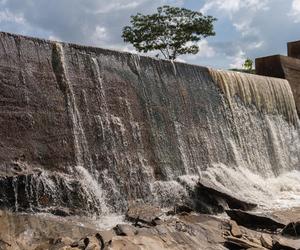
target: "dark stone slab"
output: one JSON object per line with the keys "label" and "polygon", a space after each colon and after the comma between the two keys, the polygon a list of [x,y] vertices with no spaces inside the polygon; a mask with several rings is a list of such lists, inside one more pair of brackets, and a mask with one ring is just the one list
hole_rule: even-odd
{"label": "dark stone slab", "polygon": [[300,59],[300,41],[292,41],[294,42],[290,42],[287,44],[288,48],[288,56],[291,57]]}
{"label": "dark stone slab", "polygon": [[267,215],[260,214],[256,214],[239,210],[226,210],[227,215],[233,220],[235,220],[238,224],[246,227],[252,229],[258,229],[265,230],[276,231],[285,227],[285,225],[273,218]]}

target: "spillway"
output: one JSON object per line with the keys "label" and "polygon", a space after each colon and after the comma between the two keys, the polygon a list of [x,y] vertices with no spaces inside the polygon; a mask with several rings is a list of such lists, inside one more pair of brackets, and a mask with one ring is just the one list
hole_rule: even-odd
{"label": "spillway", "polygon": [[144,57],[127,53],[24,37],[0,32],[0,174],[1,206],[19,211],[31,211],[62,212],[67,208],[74,214],[87,213],[106,214],[123,212],[129,204],[140,201],[166,207],[188,200],[190,191],[200,179],[230,194],[258,203],[265,207],[289,203],[295,205],[300,193],[300,149],[299,122],[292,93],[289,84],[286,80],[211,69],[204,67]]}

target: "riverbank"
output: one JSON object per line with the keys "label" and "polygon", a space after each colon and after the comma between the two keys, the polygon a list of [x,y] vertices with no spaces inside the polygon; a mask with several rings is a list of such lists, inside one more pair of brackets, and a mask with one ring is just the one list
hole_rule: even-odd
{"label": "riverbank", "polygon": [[227,210],[228,215],[222,214],[217,216],[195,213],[187,207],[178,207],[173,211],[164,212],[157,208],[143,205],[130,208],[123,221],[115,221],[117,224],[108,229],[104,222],[102,230],[101,225],[73,217],[62,217],[45,214],[26,214],[1,211],[0,222],[0,248],[6,250],[18,249],[39,250],[49,249],[54,250],[75,250],[84,249],[88,250],[107,249],[198,249],[208,250],[243,249],[300,249],[300,238],[296,233],[300,228],[299,224],[294,224],[295,236],[288,223],[300,221],[300,208],[285,209],[263,214],[254,213],[237,210]]}

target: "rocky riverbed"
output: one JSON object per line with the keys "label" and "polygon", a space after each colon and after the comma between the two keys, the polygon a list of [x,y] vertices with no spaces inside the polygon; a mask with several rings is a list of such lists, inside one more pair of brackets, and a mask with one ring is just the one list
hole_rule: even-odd
{"label": "rocky riverbed", "polygon": [[300,209],[292,209],[276,211],[269,213],[261,213],[247,212],[240,210],[226,210],[227,215],[223,214],[216,216],[197,213],[185,206],[179,206],[170,211],[163,211],[156,207],[144,205],[132,205],[127,212],[124,220],[108,229],[104,229],[106,225],[97,225],[84,220],[73,217],[61,217],[43,214],[36,214],[14,213],[6,211],[1,211],[0,222],[0,249],[15,250],[42,250],[46,249],[57,250],[75,250],[126,249],[130,250],[141,249],[201,249],[205,250],[240,249],[300,249]]}

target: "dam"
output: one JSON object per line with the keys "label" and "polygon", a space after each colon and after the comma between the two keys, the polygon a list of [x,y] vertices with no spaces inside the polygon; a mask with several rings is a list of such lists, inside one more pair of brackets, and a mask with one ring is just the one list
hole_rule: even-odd
{"label": "dam", "polygon": [[[256,204],[262,210],[275,208],[300,206],[300,150],[299,121],[292,90],[288,81],[284,79],[227,71],[146,57],[128,53],[32,38],[0,32],[0,207],[15,212],[39,213],[80,216],[100,216],[124,213],[131,204],[140,203],[152,205],[167,209],[178,204],[185,204],[197,210],[204,201],[192,194],[199,182],[237,199]],[[214,212],[207,208],[205,212]]]}

